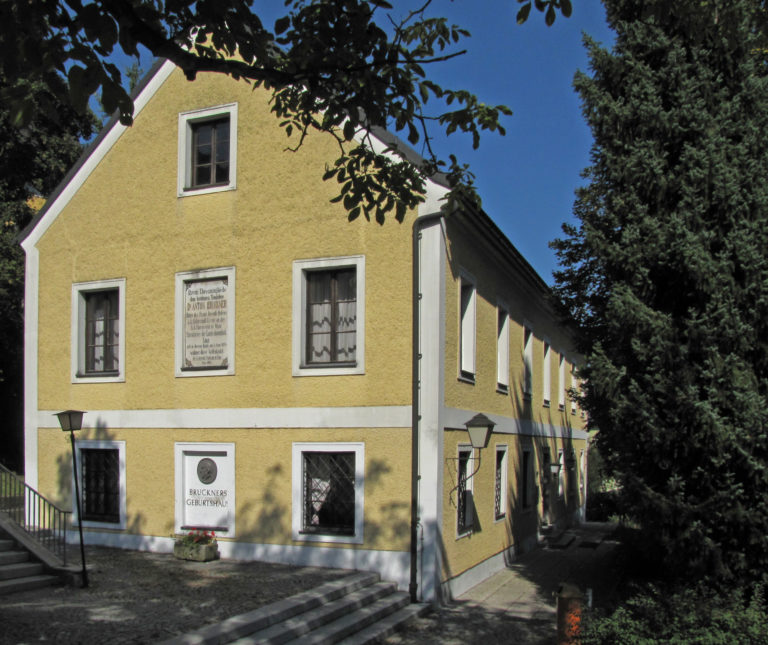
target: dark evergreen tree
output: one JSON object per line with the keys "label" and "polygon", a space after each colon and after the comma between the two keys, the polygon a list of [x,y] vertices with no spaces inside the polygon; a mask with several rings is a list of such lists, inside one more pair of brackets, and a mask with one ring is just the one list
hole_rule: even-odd
{"label": "dark evergreen tree", "polygon": [[29,93],[38,108],[34,117],[23,127],[16,126],[7,107],[0,106],[0,413],[2,420],[0,427],[0,463],[14,469],[23,468],[23,332],[24,254],[16,237],[34,214],[30,204],[37,198],[48,195],[82,152],[81,138],[91,136],[96,121],[91,114],[80,115],[57,99],[56,94],[48,86],[21,81],[8,82],[0,76],[0,91],[17,89]]}
{"label": "dark evergreen tree", "polygon": [[617,40],[611,52],[588,40],[592,75],[578,74],[575,81],[594,140],[591,166],[584,172],[589,183],[578,191],[575,212],[580,225],[564,227],[566,236],[553,243],[561,264],[556,290],[580,333],[581,348],[586,358],[581,374],[585,381],[584,405],[595,428],[600,451],[622,483],[626,503],[668,571],[681,575],[706,575],[722,582],[761,577],[768,569],[768,91],[763,3],[755,0],[603,0]]}

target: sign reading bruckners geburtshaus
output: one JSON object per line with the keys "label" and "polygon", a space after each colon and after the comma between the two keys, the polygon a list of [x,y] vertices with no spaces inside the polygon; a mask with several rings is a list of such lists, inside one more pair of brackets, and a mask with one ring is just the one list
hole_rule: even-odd
{"label": "sign reading bruckners geburtshaus", "polygon": [[220,278],[186,281],[184,285],[184,355],[183,369],[193,369],[227,367],[228,347],[227,329],[228,305],[228,278]]}

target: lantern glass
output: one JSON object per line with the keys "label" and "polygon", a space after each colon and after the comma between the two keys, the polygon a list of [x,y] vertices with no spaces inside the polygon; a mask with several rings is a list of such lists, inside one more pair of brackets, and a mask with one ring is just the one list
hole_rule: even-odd
{"label": "lantern glass", "polygon": [[84,413],[83,411],[73,410],[67,410],[56,414],[58,418],[62,431],[79,431],[82,427],[82,420]]}

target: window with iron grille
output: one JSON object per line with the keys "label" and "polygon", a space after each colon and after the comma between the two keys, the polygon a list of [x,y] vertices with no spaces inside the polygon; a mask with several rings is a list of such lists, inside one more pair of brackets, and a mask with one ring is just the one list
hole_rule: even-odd
{"label": "window with iron grille", "polygon": [[356,359],[356,269],[352,267],[336,270],[307,272],[306,278],[307,288],[307,296],[306,365],[318,364],[354,364]]}
{"label": "window with iron grille", "polygon": [[192,124],[192,157],[191,188],[226,185],[229,183],[230,149],[230,120],[227,116],[219,119]]}
{"label": "window with iron grille", "polygon": [[101,291],[92,291],[84,294],[85,302],[85,374],[94,374],[117,373],[119,369],[119,319],[118,288]]}
{"label": "window with iron grille", "polygon": [[505,446],[497,446],[496,452],[495,475],[495,492],[494,515],[496,520],[502,519],[506,516],[507,494],[506,488],[507,486],[507,477],[506,473],[507,467],[507,450]]}
{"label": "window with iron grille", "polygon": [[458,467],[457,477],[458,481],[457,508],[457,531],[460,536],[471,531],[473,527],[473,518],[472,486],[470,477],[471,449],[460,449],[458,459]]}
{"label": "window with iron grille", "polygon": [[355,452],[316,452],[304,451],[302,455],[303,509],[302,533],[355,535]]}
{"label": "window with iron grille", "polygon": [[88,449],[84,448],[80,450],[81,462],[81,473],[82,519],[92,521],[116,523],[120,523],[120,476],[119,453],[118,449]]}
{"label": "window with iron grille", "polygon": [[532,498],[533,480],[532,467],[531,450],[524,450],[522,454],[521,479],[521,491],[522,507],[525,509],[530,508],[532,504]]}

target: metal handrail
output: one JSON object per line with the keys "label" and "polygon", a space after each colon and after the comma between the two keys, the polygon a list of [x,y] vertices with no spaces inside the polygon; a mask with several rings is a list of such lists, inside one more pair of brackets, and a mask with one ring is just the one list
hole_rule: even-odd
{"label": "metal handrail", "polygon": [[26,484],[22,479],[0,464],[0,511],[27,533],[32,539],[62,560],[66,565],[66,532],[70,521],[68,517],[71,513],[60,508],[48,500],[34,489]]}

